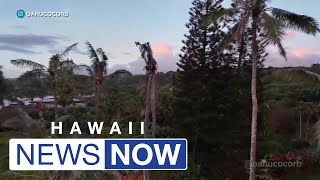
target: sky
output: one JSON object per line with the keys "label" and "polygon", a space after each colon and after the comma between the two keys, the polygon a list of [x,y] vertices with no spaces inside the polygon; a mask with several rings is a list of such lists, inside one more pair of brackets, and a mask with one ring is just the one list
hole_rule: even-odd
{"label": "sky", "polygon": [[[159,65],[159,70],[164,72],[177,69],[178,55],[183,44],[181,42],[188,30],[185,26],[189,18],[188,13],[192,0],[97,0],[93,1],[67,0],[0,0],[1,4],[0,9],[0,52],[1,56],[0,64],[4,66],[4,73],[6,77],[17,77],[26,70],[12,66],[9,60],[21,58],[29,59],[42,64],[47,65],[49,59],[53,54],[60,53],[68,46],[76,42],[80,45],[67,56],[79,64],[90,64],[90,60],[86,54],[85,42],[89,41],[95,48],[101,48],[106,51],[109,58],[109,66],[110,72],[120,69],[126,69],[136,74],[143,73],[143,62],[140,58],[139,50],[133,42],[150,42]],[[269,55],[264,66],[309,66],[314,63],[320,63],[320,38],[307,36],[293,31],[288,31],[284,42],[288,55],[288,61],[281,59],[274,48],[268,48]],[[320,13],[316,7],[320,7],[320,0],[310,0],[306,3],[296,0],[272,0],[270,6],[312,16],[320,22]],[[16,12],[21,9],[27,12],[57,12],[68,12],[70,17],[32,17],[18,18]],[[228,6],[228,0],[223,3]]]}

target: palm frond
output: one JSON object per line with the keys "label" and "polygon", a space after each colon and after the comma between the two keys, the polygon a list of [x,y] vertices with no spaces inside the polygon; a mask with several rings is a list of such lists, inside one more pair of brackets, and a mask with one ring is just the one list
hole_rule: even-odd
{"label": "palm frond", "polygon": [[145,44],[141,44],[140,42],[135,42],[135,45],[138,46],[140,51],[141,57],[145,62],[147,65],[148,61],[147,63],[147,57],[145,56],[146,52]]}
{"label": "palm frond", "polygon": [[281,42],[282,41],[278,41],[278,43],[276,44],[280,55],[287,61],[287,54]]}
{"label": "palm frond", "polygon": [[285,27],[283,23],[265,12],[260,16],[262,16],[262,20],[260,24],[261,29],[265,39],[267,42],[277,46],[280,55],[284,57],[287,62],[287,59],[286,52],[281,42],[285,34]]}
{"label": "palm frond", "polygon": [[95,75],[94,70],[92,69],[93,68],[87,65],[81,64],[83,65],[77,65],[76,69],[77,67],[77,70],[81,70],[79,71],[83,70],[87,71],[90,77],[94,77]]}
{"label": "palm frond", "polygon": [[62,61],[60,63],[60,67],[65,68],[72,68],[76,66],[76,64],[72,61],[74,60],[68,60],[70,59]]}
{"label": "palm frond", "polygon": [[247,30],[247,25],[250,17],[250,13],[248,12],[246,12],[244,16],[239,20],[239,24],[238,22],[234,33],[234,38],[236,42],[241,42],[242,38],[243,39],[246,28]]}
{"label": "palm frond", "polygon": [[235,8],[224,8],[217,10],[210,14],[205,16],[202,22],[203,27],[204,26],[207,26],[213,23],[219,22],[217,21],[222,18],[235,16],[241,9],[242,8],[237,7]]}
{"label": "palm frond", "polygon": [[60,58],[61,57],[68,55],[69,52],[79,44],[77,43],[75,43],[73,44],[67,48],[66,47],[65,51],[64,51],[60,54]]}
{"label": "palm frond", "polygon": [[22,59],[17,59],[15,60],[11,60],[11,64],[16,65],[14,66],[25,68],[40,69],[47,69],[47,67],[41,64],[34,62],[30,60]]}
{"label": "palm frond", "polygon": [[99,48],[95,51],[101,56],[101,60],[103,61],[107,61],[108,59],[107,55],[106,54],[102,49],[103,48]]}
{"label": "palm frond", "polygon": [[218,50],[219,48],[221,52],[222,51],[227,48],[230,43],[235,41],[235,34],[237,30],[240,25],[239,26],[239,22],[237,23],[225,34],[221,37],[218,47]]}
{"label": "palm frond", "polygon": [[320,147],[320,120],[318,120],[317,123],[314,124],[313,129],[313,133],[314,131],[313,135],[313,139],[318,143],[318,147]]}
{"label": "palm frond", "polygon": [[87,45],[87,52],[92,62],[92,63],[96,63],[99,62],[99,58],[96,51],[95,50],[91,44],[87,41],[85,44]]}
{"label": "palm frond", "polygon": [[61,66],[60,61],[60,55],[56,54],[57,55],[53,55],[50,59],[49,62],[49,66],[48,71],[53,72],[59,71],[57,70],[60,69]]}
{"label": "palm frond", "polygon": [[305,82],[317,82],[317,84],[320,80],[320,74],[307,70],[303,68],[297,68],[291,67],[293,68],[287,68],[276,70],[273,74],[275,78],[287,81],[292,81],[299,80]]}
{"label": "palm frond", "polygon": [[273,16],[274,17],[278,20],[282,21],[287,28],[290,28],[296,30],[301,31],[307,34],[315,35],[320,31],[318,22],[313,18],[305,15],[301,15],[291,12],[282,9],[276,8],[272,8],[271,12]]}
{"label": "palm frond", "polygon": [[278,44],[284,36],[285,34],[285,27],[283,23],[279,20],[271,16],[267,13],[263,12],[265,13],[262,13],[262,20],[260,24],[262,31],[263,34],[266,38],[268,42],[274,45]]}
{"label": "palm frond", "polygon": [[77,68],[80,70],[84,70],[91,69],[91,67],[85,64],[79,64],[81,65],[77,65]]}
{"label": "palm frond", "polygon": [[21,75],[20,76],[20,77],[16,80],[21,81],[37,78],[42,78],[47,76],[46,72],[42,69],[35,69],[31,71],[27,71]]}
{"label": "palm frond", "polygon": [[103,75],[103,76],[107,74],[107,65],[106,61],[101,61],[100,63],[99,61],[98,68],[99,70],[97,71]]}

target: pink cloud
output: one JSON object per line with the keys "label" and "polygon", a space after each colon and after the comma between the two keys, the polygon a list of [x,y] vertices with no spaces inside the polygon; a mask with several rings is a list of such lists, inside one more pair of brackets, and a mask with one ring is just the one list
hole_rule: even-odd
{"label": "pink cloud", "polygon": [[288,49],[287,52],[288,56],[291,56],[302,57],[312,53],[309,49],[305,48],[301,47],[303,48],[296,48]]}
{"label": "pink cloud", "polygon": [[299,48],[295,48],[287,49],[287,52],[288,56],[302,57],[316,55],[320,55],[320,50],[311,50],[307,48],[301,47],[297,47]]}
{"label": "pink cloud", "polygon": [[156,44],[152,46],[152,48],[153,52],[156,57],[159,56],[173,56],[173,50],[174,50],[173,46],[167,44],[161,43],[157,44]]}
{"label": "pink cloud", "polygon": [[296,37],[296,32],[292,31],[288,31],[286,35],[284,37],[285,41],[286,40],[292,39]]}
{"label": "pink cloud", "polygon": [[[161,72],[176,71],[178,67],[176,64],[179,60],[179,56],[175,53],[176,47],[168,44],[162,43],[152,43],[151,45],[155,59],[156,59],[158,66],[158,72]],[[145,67],[145,62],[140,58],[142,57],[138,57],[138,59],[127,64],[117,64],[111,67],[109,70],[110,74],[116,70],[121,69],[125,69],[129,71],[134,74],[145,74],[143,67]]]}
{"label": "pink cloud", "polygon": [[269,57],[268,55],[267,60],[265,63],[265,67],[269,67],[270,66],[275,67],[304,66],[311,66],[311,65],[316,63],[320,63],[320,50],[315,50],[302,47],[298,47],[294,48],[288,48],[286,49],[287,53],[287,57],[288,61],[285,61],[274,48],[270,49],[269,50]]}

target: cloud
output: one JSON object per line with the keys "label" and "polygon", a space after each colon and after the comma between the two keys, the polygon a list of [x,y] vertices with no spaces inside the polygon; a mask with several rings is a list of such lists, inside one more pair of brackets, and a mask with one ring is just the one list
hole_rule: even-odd
{"label": "cloud", "polygon": [[9,26],[9,28],[22,30],[26,30],[29,28],[27,26],[21,25],[11,25],[13,26]]}
{"label": "cloud", "polygon": [[[62,53],[65,49],[69,47],[70,46],[66,46],[62,49],[61,47],[61,49],[55,48],[48,49],[48,53],[53,54],[58,54]],[[78,46],[74,47],[71,51],[71,52],[82,55],[86,55],[88,54],[84,51],[80,50]]]}
{"label": "cloud", "polygon": [[[174,54],[174,46],[172,46],[168,44],[158,43],[160,44],[156,44],[152,45],[152,49],[154,54],[154,56],[158,64],[158,71],[161,72],[175,71],[178,68],[176,64],[179,60],[178,55]],[[127,64],[117,64],[111,67],[109,70],[110,73],[120,69],[125,69],[129,71],[134,74],[145,74],[145,70],[144,69],[145,63],[143,59],[139,58],[138,59],[134,61]]]}
{"label": "cloud", "polygon": [[113,66],[110,68],[109,69],[109,74],[110,74],[116,71],[116,70],[123,69],[127,70],[132,73],[135,74],[144,74],[145,72],[144,73],[143,69],[145,65],[144,61],[141,59],[137,59],[139,60],[136,60],[127,64],[117,64]]}
{"label": "cloud", "polygon": [[162,44],[162,43],[160,44],[156,44],[153,46],[152,47],[153,52],[155,56],[172,56],[173,54],[173,50],[174,50],[173,46],[166,44]]}
{"label": "cloud", "polygon": [[134,54],[130,52],[124,52],[121,54],[128,56],[132,56]]}
{"label": "cloud", "polygon": [[8,51],[12,51],[20,53],[29,54],[37,54],[39,53],[30,50],[16,47],[12,47],[3,45],[0,44],[0,51],[3,50]]}
{"label": "cloud", "polygon": [[114,55],[115,54],[109,51],[107,52],[106,53],[106,54],[109,60],[110,59],[115,59],[118,57]]}
{"label": "cloud", "polygon": [[301,47],[294,47],[296,48],[291,48],[287,49],[287,57],[288,61],[285,61],[279,54],[279,53],[273,50],[269,50],[269,55],[265,64],[266,67],[272,66],[273,67],[287,67],[304,66],[308,67],[316,63],[320,63],[320,50],[312,50],[307,48]]}
{"label": "cloud", "polygon": [[297,47],[299,48],[292,48],[287,50],[287,52],[288,56],[303,57],[313,55],[320,55],[320,50],[311,50],[307,48],[301,47]]}
{"label": "cloud", "polygon": [[288,31],[286,35],[284,37],[285,41],[286,40],[294,39],[296,36],[296,32],[292,31]]}
{"label": "cloud", "polygon": [[45,35],[25,34],[0,34],[0,46],[5,47],[7,48],[3,50],[6,50],[21,53],[30,53],[34,52],[32,48],[40,47],[44,47],[52,49],[54,47],[62,41],[66,41],[67,40],[65,37],[61,36],[51,36]]}
{"label": "cloud", "polygon": [[81,50],[77,47],[75,47],[72,51],[78,54],[83,55],[87,55],[87,52]]}

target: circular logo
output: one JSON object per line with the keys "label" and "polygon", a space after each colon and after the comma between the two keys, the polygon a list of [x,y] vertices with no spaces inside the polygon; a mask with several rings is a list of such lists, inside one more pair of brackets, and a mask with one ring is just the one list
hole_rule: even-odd
{"label": "circular logo", "polygon": [[16,14],[18,18],[24,18],[25,16],[25,11],[23,10],[18,10]]}

